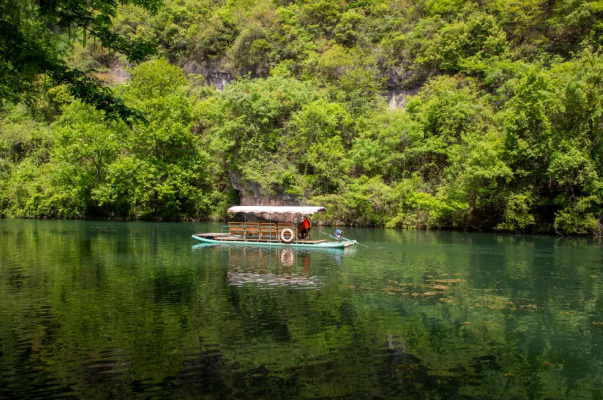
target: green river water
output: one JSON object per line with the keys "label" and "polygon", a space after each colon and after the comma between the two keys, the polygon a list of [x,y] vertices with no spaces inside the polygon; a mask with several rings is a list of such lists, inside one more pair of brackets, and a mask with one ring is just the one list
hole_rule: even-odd
{"label": "green river water", "polygon": [[452,232],[407,231],[343,228],[345,235],[369,246],[342,251],[197,245],[190,237],[195,232],[219,231],[221,224],[0,220],[0,399],[36,398],[117,399],[147,398],[194,399],[603,399],[603,255],[600,241],[587,238],[559,238]]}

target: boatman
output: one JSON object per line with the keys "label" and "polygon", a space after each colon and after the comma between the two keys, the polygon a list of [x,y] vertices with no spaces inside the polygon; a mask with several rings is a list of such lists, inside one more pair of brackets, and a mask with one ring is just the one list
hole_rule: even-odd
{"label": "boatman", "polygon": [[299,224],[298,225],[298,230],[299,228],[301,238],[304,239],[308,236],[312,226],[310,221],[306,216],[303,222]]}

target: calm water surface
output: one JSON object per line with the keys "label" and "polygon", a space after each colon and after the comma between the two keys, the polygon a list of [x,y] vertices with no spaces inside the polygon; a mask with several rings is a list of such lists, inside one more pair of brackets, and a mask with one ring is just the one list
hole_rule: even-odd
{"label": "calm water surface", "polygon": [[220,224],[176,224],[0,220],[0,399],[27,398],[129,399],[133,398],[202,399],[362,399],[366,398],[485,399],[603,399],[603,269],[601,244],[594,240],[446,232],[413,232],[344,228],[345,234],[369,246],[343,251],[227,247],[195,245],[191,233],[219,230]]}

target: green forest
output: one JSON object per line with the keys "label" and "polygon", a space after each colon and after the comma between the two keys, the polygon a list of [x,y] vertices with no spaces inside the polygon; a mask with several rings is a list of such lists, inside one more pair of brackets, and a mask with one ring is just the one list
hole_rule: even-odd
{"label": "green forest", "polygon": [[603,1],[569,0],[257,0],[82,0],[32,1],[0,0],[0,216],[11,218],[108,218],[166,220],[229,219],[225,210],[245,196],[294,199],[299,204],[326,205],[328,212],[317,223],[396,228],[446,228],[536,233],[603,234]]}

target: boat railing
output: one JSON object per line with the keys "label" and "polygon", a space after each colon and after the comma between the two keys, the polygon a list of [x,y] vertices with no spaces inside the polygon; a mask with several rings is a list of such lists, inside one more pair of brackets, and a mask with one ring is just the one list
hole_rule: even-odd
{"label": "boat railing", "polygon": [[279,241],[279,237],[280,231],[284,228],[275,223],[244,223],[236,222],[234,223],[228,223],[228,225],[221,226],[220,231],[221,236],[239,237],[246,241],[248,239],[257,239],[269,241]]}
{"label": "boat railing", "polygon": [[254,240],[269,241],[267,242],[280,241],[280,233],[285,229],[289,229],[294,232],[294,235],[299,236],[300,230],[294,223],[284,222],[286,223],[278,222],[261,223],[255,222],[229,222],[228,225],[222,226],[220,232],[222,236],[241,237],[245,242],[249,239]]}

